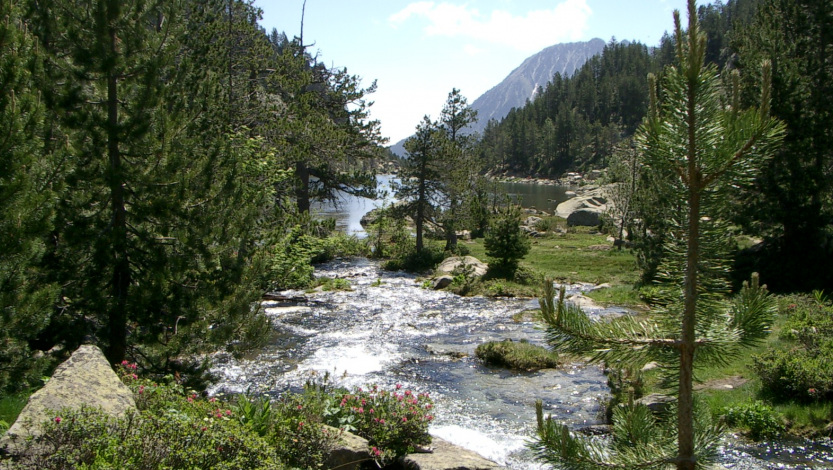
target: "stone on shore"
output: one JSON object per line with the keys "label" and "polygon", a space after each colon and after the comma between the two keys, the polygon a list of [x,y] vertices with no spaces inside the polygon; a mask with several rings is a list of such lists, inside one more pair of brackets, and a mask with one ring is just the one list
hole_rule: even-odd
{"label": "stone on shore", "polygon": [[400,458],[399,462],[404,469],[411,470],[495,470],[504,468],[472,451],[460,448],[435,436],[432,441],[433,453],[420,453],[410,454]]}
{"label": "stone on shore", "polygon": [[324,430],[330,433],[339,435],[338,441],[329,456],[326,462],[325,468],[345,470],[359,470],[362,463],[371,460],[368,441],[361,437],[348,432],[344,432],[326,425]]}
{"label": "stone on shore", "polygon": [[473,267],[472,275],[475,277],[481,277],[485,275],[488,269],[488,264],[485,263],[472,256],[456,256],[447,258],[437,267],[436,271],[439,276],[444,275],[453,275],[455,269],[466,267]]}
{"label": "stone on shore", "polygon": [[137,411],[132,392],[118,377],[99,348],[92,345],[83,345],[74,352],[69,359],[60,365],[45,386],[33,394],[15,422],[0,441],[0,447],[12,455],[27,451],[26,444],[27,438],[41,435],[41,423],[55,418],[55,413],[64,408],[79,409],[83,406],[99,408],[105,413],[114,417],[123,417],[126,413]]}

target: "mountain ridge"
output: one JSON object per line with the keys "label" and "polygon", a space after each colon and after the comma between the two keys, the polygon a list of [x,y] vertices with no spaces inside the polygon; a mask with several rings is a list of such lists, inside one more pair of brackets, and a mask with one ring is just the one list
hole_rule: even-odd
{"label": "mountain ridge", "polygon": [[[595,38],[588,41],[555,44],[547,47],[527,58],[499,83],[474,100],[470,107],[478,112],[478,121],[466,129],[467,133],[481,132],[491,119],[499,120],[506,116],[512,108],[520,107],[533,98],[538,87],[545,87],[556,73],[566,76],[571,76],[590,58],[602,52],[606,43],[603,39]],[[389,148],[394,153],[403,157],[406,153],[403,145],[406,139],[402,139]]]}

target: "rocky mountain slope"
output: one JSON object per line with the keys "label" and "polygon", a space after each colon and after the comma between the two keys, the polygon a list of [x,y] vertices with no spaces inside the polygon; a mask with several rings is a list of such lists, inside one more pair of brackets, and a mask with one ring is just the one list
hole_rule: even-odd
{"label": "rocky mountain slope", "polygon": [[[512,108],[522,106],[528,99],[532,99],[538,87],[544,87],[557,72],[565,76],[570,76],[590,58],[602,51],[606,43],[601,39],[596,38],[589,41],[558,44],[548,47],[528,58],[500,83],[473,101],[471,105],[478,113],[478,121],[466,131],[471,132],[479,132],[483,130],[490,119],[501,120]],[[391,147],[392,151],[398,155],[404,155],[404,139]]]}

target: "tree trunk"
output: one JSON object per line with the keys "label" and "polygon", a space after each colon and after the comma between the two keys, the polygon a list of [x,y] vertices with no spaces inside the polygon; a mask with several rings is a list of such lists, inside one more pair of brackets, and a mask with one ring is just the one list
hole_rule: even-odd
{"label": "tree trunk", "polygon": [[[111,283],[112,293],[114,301],[109,314],[108,335],[109,345],[107,357],[112,364],[120,362],[125,359],[127,326],[127,299],[130,282],[130,270],[127,249],[127,229],[125,199],[121,157],[119,149],[118,104],[118,78],[115,66],[110,64],[106,73],[107,85],[107,108],[108,112],[107,131],[109,167],[109,183],[111,194],[111,208],[112,216],[111,241],[112,259],[114,263]],[[108,3],[109,37],[109,51],[113,58],[118,55],[118,40],[112,16],[116,15],[117,7],[114,3],[118,0],[112,0]]]}
{"label": "tree trunk", "polygon": [[684,309],[681,334],[678,406],[678,455],[677,470],[694,470],[696,466],[694,451],[693,394],[693,374],[695,347],[695,330],[698,283],[698,264],[700,255],[699,234],[700,212],[700,203],[702,180],[697,153],[696,131],[697,117],[696,100],[697,78],[690,70],[689,74],[687,103],[688,137],[688,163],[687,167],[689,208],[688,215],[688,233],[684,287]]}
{"label": "tree trunk", "polygon": [[425,189],[426,181],[421,177],[419,184],[417,206],[415,222],[416,234],[416,250],[419,254],[423,249],[423,237],[425,209],[425,201],[426,193]]}
{"label": "tree trunk", "polygon": [[310,199],[309,186],[310,174],[309,169],[304,162],[298,161],[295,166],[295,174],[298,180],[295,192],[297,208],[300,213],[309,213],[310,209]]}

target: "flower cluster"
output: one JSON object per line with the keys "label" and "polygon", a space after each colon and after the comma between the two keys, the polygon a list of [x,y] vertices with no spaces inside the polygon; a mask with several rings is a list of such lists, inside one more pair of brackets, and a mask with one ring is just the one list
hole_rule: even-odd
{"label": "flower cluster", "polygon": [[121,378],[125,383],[132,381],[138,380],[137,369],[138,371],[138,366],[136,363],[132,363],[126,360],[125,360],[116,366],[117,372]]}
{"label": "flower cluster", "polygon": [[428,393],[415,393],[410,390],[403,390],[403,386],[398,383],[392,391],[384,390],[374,385],[368,390],[360,389],[342,394],[335,413],[331,413],[332,425],[348,422],[357,434],[367,439],[372,447],[371,452],[375,457],[384,460],[388,458],[413,452],[417,446],[430,444],[428,426],[435,417],[430,413],[434,406]]}

